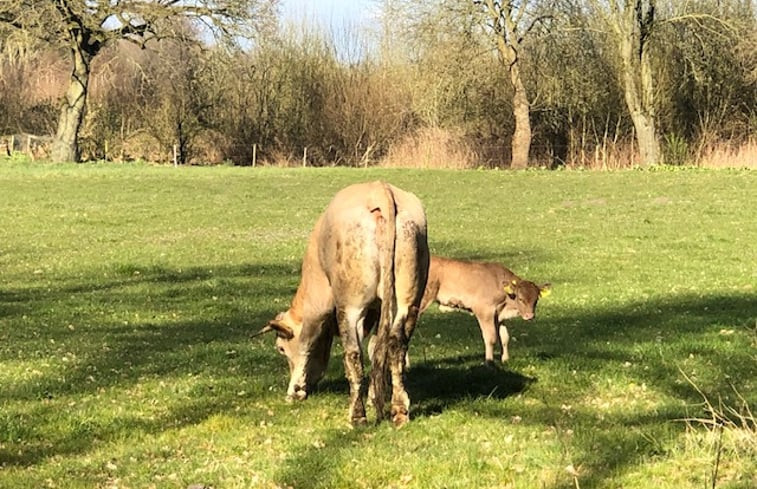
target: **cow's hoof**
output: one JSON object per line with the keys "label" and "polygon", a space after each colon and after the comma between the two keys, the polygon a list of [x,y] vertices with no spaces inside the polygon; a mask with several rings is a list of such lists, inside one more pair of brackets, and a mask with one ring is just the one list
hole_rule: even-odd
{"label": "cow's hoof", "polygon": [[396,404],[392,406],[391,413],[392,421],[394,425],[398,428],[404,426],[409,420],[408,404]]}
{"label": "cow's hoof", "polygon": [[398,412],[393,414],[392,419],[393,423],[396,428],[400,428],[410,421],[410,419],[407,412]]}
{"label": "cow's hoof", "polygon": [[293,393],[287,395],[286,397],[286,401],[289,402],[293,402],[302,401],[306,399],[307,397],[307,391],[303,390],[298,390]]}
{"label": "cow's hoof", "polygon": [[351,423],[353,427],[361,427],[367,425],[367,418],[364,416],[361,417],[351,418]]}
{"label": "cow's hoof", "polygon": [[363,425],[367,423],[366,413],[363,402],[358,402],[351,407],[349,411],[348,416],[352,425],[357,426]]}

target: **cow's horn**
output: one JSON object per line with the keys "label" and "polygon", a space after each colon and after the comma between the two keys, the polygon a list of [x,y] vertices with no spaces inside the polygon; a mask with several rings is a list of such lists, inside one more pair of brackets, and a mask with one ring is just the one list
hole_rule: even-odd
{"label": "cow's horn", "polygon": [[261,330],[256,333],[252,335],[253,338],[264,334],[274,330],[274,329],[270,324],[266,324]]}

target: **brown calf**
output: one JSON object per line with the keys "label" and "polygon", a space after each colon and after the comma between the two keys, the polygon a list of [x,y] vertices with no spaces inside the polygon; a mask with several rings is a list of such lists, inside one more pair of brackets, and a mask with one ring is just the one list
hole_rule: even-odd
{"label": "brown calf", "polygon": [[547,295],[550,290],[550,284],[537,285],[532,282],[522,279],[503,266],[497,263],[462,261],[433,256],[430,261],[429,276],[421,305],[421,313],[427,309],[432,302],[439,302],[441,311],[448,311],[454,309],[470,311],[476,316],[484,341],[486,362],[493,362],[494,347],[499,336],[502,347],[501,362],[509,360],[508,344],[509,334],[503,320],[520,317],[527,321],[535,318],[535,310],[539,298]]}

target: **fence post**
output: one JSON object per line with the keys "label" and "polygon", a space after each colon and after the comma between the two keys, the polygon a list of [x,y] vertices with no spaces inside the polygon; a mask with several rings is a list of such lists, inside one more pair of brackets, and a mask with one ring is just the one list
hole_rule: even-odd
{"label": "fence post", "polygon": [[173,146],[173,164],[175,167],[178,166],[178,159],[177,150],[177,146],[175,143]]}
{"label": "fence post", "polygon": [[307,165],[307,147],[304,147],[303,158],[303,167],[306,167]]}
{"label": "fence post", "polygon": [[125,162],[124,161],[125,151],[125,133],[126,119],[122,117],[121,121],[120,136],[120,156],[119,158],[121,163]]}
{"label": "fence post", "polygon": [[252,166],[253,168],[256,167],[256,163],[257,147],[257,143],[253,144],[252,155]]}

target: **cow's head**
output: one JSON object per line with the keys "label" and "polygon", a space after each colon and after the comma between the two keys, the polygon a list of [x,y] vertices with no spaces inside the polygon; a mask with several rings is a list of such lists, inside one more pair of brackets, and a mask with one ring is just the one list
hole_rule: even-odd
{"label": "cow's head", "polygon": [[319,324],[307,325],[303,324],[302,320],[296,320],[289,310],[278,314],[274,319],[268,322],[258,334],[272,331],[276,333],[275,347],[279,353],[287,358],[290,371],[290,379],[287,391],[287,398],[291,400],[304,400],[323,377],[327,367],[335,328],[335,320],[331,316]]}
{"label": "cow's head", "polygon": [[538,285],[530,281],[524,280],[513,280],[504,286],[506,297],[505,305],[499,315],[499,320],[515,318],[519,316],[525,320],[530,320],[534,318],[537,303],[540,298],[548,295],[551,291],[551,285],[548,283],[542,285]]}

